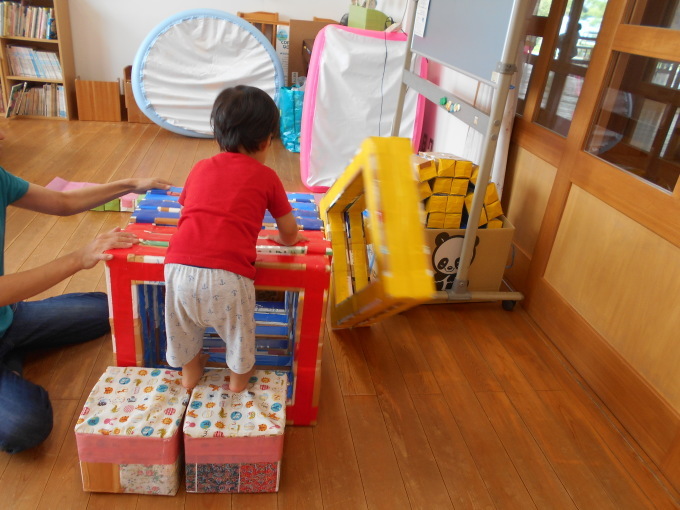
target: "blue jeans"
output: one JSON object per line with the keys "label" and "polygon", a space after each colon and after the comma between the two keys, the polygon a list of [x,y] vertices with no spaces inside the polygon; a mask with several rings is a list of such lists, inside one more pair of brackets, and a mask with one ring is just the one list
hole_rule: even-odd
{"label": "blue jeans", "polygon": [[0,341],[0,450],[13,453],[37,446],[47,438],[53,426],[52,409],[47,391],[43,388],[24,379],[21,375],[24,354],[33,350],[82,343],[100,337],[110,331],[107,296],[103,293],[74,293],[32,302],[22,302],[12,305],[14,315],[12,323]]}

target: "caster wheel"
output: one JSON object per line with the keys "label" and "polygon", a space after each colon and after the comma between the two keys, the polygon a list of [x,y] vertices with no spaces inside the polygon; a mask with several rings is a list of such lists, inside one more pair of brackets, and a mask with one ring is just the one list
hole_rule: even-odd
{"label": "caster wheel", "polygon": [[502,308],[507,311],[513,311],[514,307],[515,307],[516,301],[508,300],[503,300],[502,303]]}

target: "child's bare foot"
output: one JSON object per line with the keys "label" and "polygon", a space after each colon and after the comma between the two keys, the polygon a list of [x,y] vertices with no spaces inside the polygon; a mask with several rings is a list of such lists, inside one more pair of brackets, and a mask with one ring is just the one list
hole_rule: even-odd
{"label": "child's bare foot", "polygon": [[242,374],[238,374],[232,371],[230,375],[229,390],[233,392],[238,393],[244,390],[247,386],[249,380],[255,370],[254,366],[251,370],[246,373]]}
{"label": "child's bare foot", "polygon": [[205,367],[209,357],[209,354],[198,353],[192,360],[182,367],[182,384],[184,388],[191,390],[195,387],[203,375]]}

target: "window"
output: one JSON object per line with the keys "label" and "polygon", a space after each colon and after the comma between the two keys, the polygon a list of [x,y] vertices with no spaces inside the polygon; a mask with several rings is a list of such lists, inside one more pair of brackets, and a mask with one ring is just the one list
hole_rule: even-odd
{"label": "window", "polygon": [[[603,0],[542,0],[535,8],[524,43],[525,60],[518,86],[517,114],[527,117],[526,131],[533,133],[531,125],[546,128],[568,141],[570,136],[588,153],[671,194],[680,186],[680,57],[677,50],[680,32],[680,0],[633,0],[614,2]],[[551,142],[542,146],[544,157],[555,157],[561,149],[555,147],[556,137],[550,137]],[[606,12],[609,31],[605,40],[598,40]],[[575,118],[576,105],[585,100],[583,107]],[[600,51],[593,55],[596,43]],[[581,96],[585,86],[589,93]]]}
{"label": "window", "polygon": [[518,101],[516,111],[517,115],[522,115],[524,112],[525,103],[527,91],[531,80],[533,68],[538,57],[543,39],[544,38],[531,35],[526,38],[524,45],[524,61],[522,65],[522,71],[520,79],[518,94]]}
{"label": "window", "polygon": [[562,21],[557,42],[550,65],[538,116],[535,122],[563,136],[567,134],[580,93],[596,39],[599,32],[607,0],[569,0]]}
{"label": "window", "polygon": [[546,20],[550,10],[552,0],[539,0],[535,5],[531,24],[528,28],[528,33],[523,46],[524,61],[521,64],[521,70],[516,111],[517,115],[522,115],[524,111],[527,90],[528,90],[533,70],[540,51],[543,40],[543,33]]}
{"label": "window", "polygon": [[638,25],[658,27],[663,28],[680,29],[680,6],[676,0],[644,0],[635,2],[629,17],[629,23]]}
{"label": "window", "polygon": [[586,145],[587,151],[668,191],[672,191],[680,174],[680,63],[621,53],[613,52],[609,82],[600,101]]}

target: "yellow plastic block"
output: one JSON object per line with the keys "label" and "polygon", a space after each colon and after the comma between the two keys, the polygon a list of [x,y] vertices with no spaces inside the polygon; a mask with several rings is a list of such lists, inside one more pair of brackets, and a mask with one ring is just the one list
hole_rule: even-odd
{"label": "yellow plastic block", "polygon": [[436,177],[437,173],[436,165],[434,160],[413,154],[411,157],[411,160],[417,175],[419,182],[424,182]]}
{"label": "yellow plastic block", "polygon": [[[446,201],[445,214],[462,214],[465,201],[465,196],[449,195]],[[449,228],[448,226],[443,228]]]}
{"label": "yellow plastic block", "polygon": [[446,212],[449,195],[439,195],[435,194],[428,199],[425,204],[425,211],[428,213],[439,212],[443,213]]}
{"label": "yellow plastic block", "polygon": [[445,214],[444,222],[443,227],[445,229],[456,229],[460,228],[462,220],[462,214]]}
{"label": "yellow plastic block", "polygon": [[450,194],[453,178],[449,177],[436,177],[432,182],[432,190],[434,194]]}
{"label": "yellow plastic block", "polygon": [[487,225],[487,229],[499,229],[503,227],[503,220],[496,218],[488,221]]}
{"label": "yellow plastic block", "polygon": [[445,213],[441,212],[436,212],[434,213],[429,213],[427,218],[427,222],[426,224],[427,228],[444,228]]}
{"label": "yellow plastic block", "polygon": [[468,193],[469,180],[464,178],[454,178],[452,181],[450,193],[452,195],[459,195],[464,196]]}
{"label": "yellow plastic block", "polygon": [[423,181],[425,182],[419,182],[418,186],[418,190],[420,195],[421,200],[425,200],[431,196],[433,194],[432,189],[429,182],[427,181]]}

